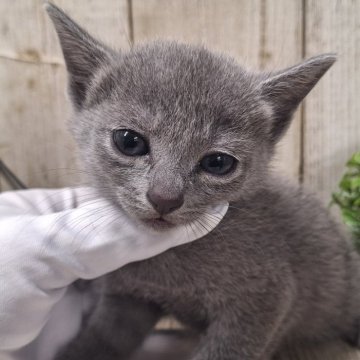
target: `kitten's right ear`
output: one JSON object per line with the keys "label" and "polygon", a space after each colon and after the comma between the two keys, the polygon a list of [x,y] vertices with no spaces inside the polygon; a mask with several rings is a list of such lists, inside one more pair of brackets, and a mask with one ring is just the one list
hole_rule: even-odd
{"label": "kitten's right ear", "polygon": [[57,32],[60,42],[66,65],[69,75],[69,91],[75,108],[79,110],[82,107],[91,79],[100,66],[109,62],[114,56],[114,52],[110,49],[96,40],[77,24],[59,8],[51,3],[47,2],[45,8],[53,23]]}

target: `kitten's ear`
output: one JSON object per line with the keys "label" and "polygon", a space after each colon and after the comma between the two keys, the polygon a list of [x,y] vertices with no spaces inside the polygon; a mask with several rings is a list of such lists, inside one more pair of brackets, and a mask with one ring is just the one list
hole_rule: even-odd
{"label": "kitten's ear", "polygon": [[45,8],[53,23],[57,32],[60,42],[69,76],[69,90],[74,105],[77,109],[81,108],[85,99],[89,84],[92,77],[98,68],[102,65],[110,61],[114,55],[113,51],[93,38],[83,29],[78,25],[59,8],[51,3],[47,2]]}
{"label": "kitten's ear", "polygon": [[279,140],[289,125],[293,113],[299,104],[336,60],[336,54],[324,54],[309,59],[299,64],[279,72],[272,74],[260,82],[262,96],[266,103],[272,108],[273,116],[273,122],[271,132],[271,140],[275,142]]}

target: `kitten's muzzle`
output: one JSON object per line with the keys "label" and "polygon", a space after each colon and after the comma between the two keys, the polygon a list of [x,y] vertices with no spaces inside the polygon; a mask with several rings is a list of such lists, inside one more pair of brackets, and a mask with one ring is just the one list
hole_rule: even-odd
{"label": "kitten's muzzle", "polygon": [[160,192],[156,187],[149,190],[146,195],[148,200],[155,210],[162,216],[170,213],[178,209],[183,205],[184,201],[184,197],[183,193],[178,194],[174,196],[167,196]]}

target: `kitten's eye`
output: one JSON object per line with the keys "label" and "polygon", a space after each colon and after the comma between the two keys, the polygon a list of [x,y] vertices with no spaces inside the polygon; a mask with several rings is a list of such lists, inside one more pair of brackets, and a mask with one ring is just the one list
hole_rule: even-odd
{"label": "kitten's eye", "polygon": [[147,143],[142,136],[134,131],[130,130],[115,130],[113,133],[113,139],[114,143],[119,151],[128,156],[139,156],[146,155],[149,151]]}
{"label": "kitten's eye", "polygon": [[224,153],[214,153],[204,157],[200,162],[200,165],[203,170],[211,174],[220,175],[224,175],[229,173],[234,167],[236,163],[236,159],[233,157]]}

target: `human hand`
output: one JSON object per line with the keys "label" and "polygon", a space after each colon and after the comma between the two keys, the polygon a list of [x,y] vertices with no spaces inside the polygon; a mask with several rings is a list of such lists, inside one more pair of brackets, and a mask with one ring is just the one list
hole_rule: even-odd
{"label": "human hand", "polygon": [[[145,259],[156,255],[170,248],[200,238],[213,229],[226,213],[228,204],[221,204],[213,209],[209,209],[209,214],[216,214],[216,220],[207,227],[182,226],[162,232],[151,232],[135,224],[124,214],[114,207],[104,199],[100,199],[90,188],[76,188],[72,189],[48,190],[39,189],[0,194],[0,265],[0,350],[16,350],[34,341],[48,322],[53,310],[61,308],[69,298],[63,296],[68,291],[73,300],[68,308],[73,310],[82,307],[83,297],[67,289],[76,279],[93,279],[119,268],[131,262]],[[75,310],[75,314],[68,313],[70,319],[68,329],[61,332],[70,338],[80,323],[82,310]],[[37,354],[40,347],[36,347]]]}

